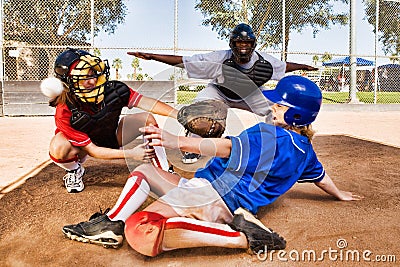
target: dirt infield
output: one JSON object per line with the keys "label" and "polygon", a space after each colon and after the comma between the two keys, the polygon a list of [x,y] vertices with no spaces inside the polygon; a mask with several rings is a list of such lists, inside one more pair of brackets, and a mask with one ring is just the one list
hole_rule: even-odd
{"label": "dirt infield", "polygon": [[[364,200],[357,202],[340,202],[327,195],[312,184],[297,185],[271,205],[262,209],[259,214],[260,220],[287,239],[287,247],[283,254],[267,254],[268,258],[252,256],[239,249],[207,248],[186,249],[168,252],[153,258],[142,256],[130,248],[126,242],[117,250],[77,242],[64,238],[61,229],[63,225],[87,220],[90,215],[102,208],[112,207],[122,188],[129,172],[123,160],[109,161],[89,159],[87,163],[87,173],[84,177],[86,188],[81,194],[68,194],[62,184],[62,171],[53,164],[47,166],[21,186],[0,198],[0,266],[7,266],[143,266],[286,266],[306,266],[315,265],[314,258],[322,266],[342,265],[351,266],[383,266],[396,265],[392,260],[400,261],[400,208],[400,149],[393,147],[345,136],[331,135],[333,136],[317,136],[314,141],[314,146],[321,161],[332,178],[340,188],[358,193],[365,196]],[[377,264],[378,260],[387,262]]]}

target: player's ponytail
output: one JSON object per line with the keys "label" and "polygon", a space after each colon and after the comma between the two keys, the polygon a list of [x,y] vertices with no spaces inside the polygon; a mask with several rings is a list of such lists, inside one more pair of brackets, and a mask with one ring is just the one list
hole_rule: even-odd
{"label": "player's ponytail", "polygon": [[312,138],[314,137],[315,133],[316,132],[312,129],[312,125],[311,124],[304,126],[294,126],[288,125],[285,127],[283,128],[294,131],[298,133],[303,136],[307,137],[310,142],[312,142]]}

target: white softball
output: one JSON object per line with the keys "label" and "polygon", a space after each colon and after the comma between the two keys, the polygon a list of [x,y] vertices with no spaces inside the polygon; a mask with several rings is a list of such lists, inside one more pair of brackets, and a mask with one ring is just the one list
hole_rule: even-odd
{"label": "white softball", "polygon": [[51,99],[52,99],[58,96],[63,92],[64,88],[62,82],[58,79],[54,77],[48,77],[41,82],[40,87],[41,91],[43,94]]}

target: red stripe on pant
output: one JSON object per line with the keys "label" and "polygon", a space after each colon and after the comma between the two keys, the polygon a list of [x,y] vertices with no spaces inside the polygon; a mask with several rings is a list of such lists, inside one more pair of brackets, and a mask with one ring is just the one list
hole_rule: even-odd
{"label": "red stripe on pant", "polygon": [[154,158],[156,166],[156,167],[161,168],[162,168],[161,164],[157,155],[157,153]]}
{"label": "red stripe on pant", "polygon": [[[157,166],[155,167],[161,168],[161,164],[158,158],[157,153],[153,159],[154,160],[153,165]],[[155,127],[159,128],[158,124],[157,124],[153,126],[155,126]],[[151,146],[149,146],[149,148],[154,148]],[[150,140],[152,139],[148,140],[150,142],[153,140]]]}
{"label": "red stripe on pant", "polygon": [[220,229],[199,225],[181,221],[177,222],[168,222],[166,225],[165,230],[174,229],[182,229],[205,233],[212,234],[229,237],[238,237],[240,236],[240,232],[234,231],[227,231]]}
{"label": "red stripe on pant", "polygon": [[[157,153],[155,153],[155,157],[153,158],[152,163],[155,167],[161,168],[161,164],[158,158]],[[150,149],[154,149],[154,147],[153,146],[149,146]],[[149,143],[150,142],[153,140],[149,139]]]}

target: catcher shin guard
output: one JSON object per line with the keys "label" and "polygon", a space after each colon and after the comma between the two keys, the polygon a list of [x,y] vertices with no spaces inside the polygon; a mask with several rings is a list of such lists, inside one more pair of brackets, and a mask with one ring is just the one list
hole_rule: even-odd
{"label": "catcher shin guard", "polygon": [[223,224],[201,221],[195,219],[180,217],[176,217],[168,219],[157,213],[143,211],[134,214],[126,221],[125,236],[130,246],[143,255],[151,256],[155,256],[165,251],[183,248],[201,247],[214,246],[232,248],[247,248],[247,240],[244,234],[233,230],[227,225]]}
{"label": "catcher shin guard", "polygon": [[147,198],[150,190],[149,186],[145,179],[145,177],[142,173],[137,171],[133,171],[130,176],[125,185],[115,205],[107,214],[107,215],[112,221],[116,221],[120,220],[124,221],[142,205]]}

